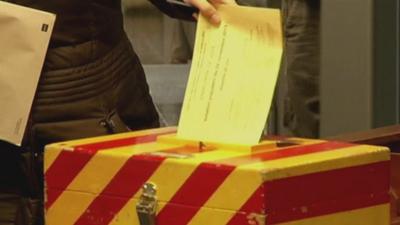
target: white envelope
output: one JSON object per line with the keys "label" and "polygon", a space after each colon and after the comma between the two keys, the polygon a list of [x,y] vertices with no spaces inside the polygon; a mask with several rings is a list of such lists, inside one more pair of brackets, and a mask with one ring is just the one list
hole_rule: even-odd
{"label": "white envelope", "polygon": [[21,145],[36,89],[41,72],[44,60],[55,21],[55,15],[53,14],[0,1],[0,139],[16,145]]}

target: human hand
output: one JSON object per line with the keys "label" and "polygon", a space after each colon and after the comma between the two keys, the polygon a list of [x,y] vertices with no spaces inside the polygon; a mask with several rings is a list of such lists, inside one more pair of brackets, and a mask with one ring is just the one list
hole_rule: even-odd
{"label": "human hand", "polygon": [[[187,3],[194,6],[194,7],[198,8],[200,13],[207,18],[210,23],[215,25],[219,25],[221,21],[220,15],[218,13],[216,9],[217,5],[224,4],[236,4],[235,0],[187,0],[183,0]],[[194,17],[197,18],[197,14],[195,14]]]}

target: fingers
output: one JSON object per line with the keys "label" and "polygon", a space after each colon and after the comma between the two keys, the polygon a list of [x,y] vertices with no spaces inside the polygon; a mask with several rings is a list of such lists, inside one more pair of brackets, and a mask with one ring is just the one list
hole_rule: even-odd
{"label": "fingers", "polygon": [[[194,6],[199,9],[200,13],[205,17],[207,18],[209,22],[215,25],[219,25],[221,23],[221,19],[214,5],[205,0],[186,0],[184,1]],[[221,1],[223,0],[218,0]]]}

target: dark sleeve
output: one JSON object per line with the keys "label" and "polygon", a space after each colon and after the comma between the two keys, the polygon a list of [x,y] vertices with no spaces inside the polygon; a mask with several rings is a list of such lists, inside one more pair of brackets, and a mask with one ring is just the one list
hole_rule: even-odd
{"label": "dark sleeve", "polygon": [[156,6],[159,10],[171,17],[173,18],[187,20],[194,21],[194,19],[192,15],[193,13],[197,12],[197,9],[192,7],[188,7],[170,3],[165,0],[149,0],[152,4]]}
{"label": "dark sleeve", "polygon": [[245,6],[262,7],[268,7],[268,2],[270,1],[266,0],[236,0],[237,4]]}

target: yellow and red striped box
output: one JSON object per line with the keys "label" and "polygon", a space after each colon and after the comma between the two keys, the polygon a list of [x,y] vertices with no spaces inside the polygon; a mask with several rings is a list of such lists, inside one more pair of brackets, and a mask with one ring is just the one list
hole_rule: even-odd
{"label": "yellow and red striped box", "polygon": [[[259,224],[310,225],[386,225],[390,223],[389,188],[390,153],[387,148],[382,147],[318,140],[287,138],[282,142],[268,141],[252,148],[207,144],[200,149],[186,141],[175,141],[167,135],[175,133],[175,128],[162,128],[52,144],[47,146],[45,152],[46,210],[46,225],[80,224],[85,225],[116,224],[139,225],[136,208],[142,185],[147,182],[156,183],[158,204],[156,215],[157,225],[236,225]],[[297,143],[284,147],[276,147],[276,143]]]}

